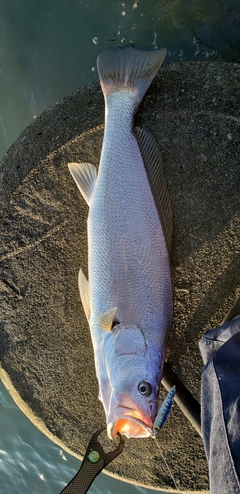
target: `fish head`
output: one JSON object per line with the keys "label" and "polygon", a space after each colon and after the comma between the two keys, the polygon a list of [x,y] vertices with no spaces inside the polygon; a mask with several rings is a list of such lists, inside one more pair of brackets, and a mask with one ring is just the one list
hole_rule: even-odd
{"label": "fish head", "polygon": [[158,396],[163,363],[163,354],[157,345],[151,339],[146,338],[142,330],[137,326],[127,326],[123,324],[117,324],[107,337],[102,349],[101,356],[102,372],[99,373],[99,379],[100,391],[99,397],[104,406],[107,422],[107,430],[110,438],[115,438],[118,432],[128,437],[147,437],[151,435],[152,429],[158,406]]}

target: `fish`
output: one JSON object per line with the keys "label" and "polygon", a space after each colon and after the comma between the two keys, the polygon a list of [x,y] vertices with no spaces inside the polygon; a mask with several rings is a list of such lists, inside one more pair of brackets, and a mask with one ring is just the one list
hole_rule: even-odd
{"label": "fish", "polygon": [[81,300],[90,329],[93,347],[96,373],[99,385],[99,398],[105,410],[108,437],[114,439],[119,433],[129,438],[150,437],[158,407],[159,391],[168,334],[173,320],[173,288],[170,255],[172,228],[172,210],[163,171],[161,155],[158,143],[151,130],[146,127],[134,128],[134,115],[165,57],[166,49],[147,51],[138,49],[131,45],[100,54],[97,59],[98,74],[105,101],[105,122],[103,142],[98,172],[92,163],[68,163],[70,172],[89,208],[87,224],[88,248],[88,280],[80,268],[78,282]]}

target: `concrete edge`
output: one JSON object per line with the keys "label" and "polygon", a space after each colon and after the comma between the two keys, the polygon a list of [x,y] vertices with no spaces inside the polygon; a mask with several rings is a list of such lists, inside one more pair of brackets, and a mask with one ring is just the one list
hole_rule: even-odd
{"label": "concrete edge", "polygon": [[[11,380],[9,376],[4,369],[0,365],[0,378],[5,388],[8,392],[17,406],[21,411],[31,422],[34,426],[50,440],[70,455],[82,461],[83,456],[79,455],[71,450],[61,441],[48,430],[43,421],[38,418],[20,396],[17,390],[13,385]],[[103,469],[103,473],[115,479],[128,484],[136,485],[136,486],[153,490],[158,492],[160,491],[156,488],[144,484],[140,484],[133,481],[127,481],[118,475]],[[165,493],[166,492],[170,494],[175,494],[179,492],[182,494],[210,494],[210,491],[180,491],[165,489]]]}

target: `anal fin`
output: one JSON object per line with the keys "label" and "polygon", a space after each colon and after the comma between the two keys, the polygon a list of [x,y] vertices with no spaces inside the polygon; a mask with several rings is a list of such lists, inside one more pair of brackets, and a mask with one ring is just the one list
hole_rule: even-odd
{"label": "anal fin", "polygon": [[68,166],[71,174],[75,182],[88,205],[90,205],[91,196],[96,182],[97,176],[97,172],[95,166],[89,163],[69,163]]}

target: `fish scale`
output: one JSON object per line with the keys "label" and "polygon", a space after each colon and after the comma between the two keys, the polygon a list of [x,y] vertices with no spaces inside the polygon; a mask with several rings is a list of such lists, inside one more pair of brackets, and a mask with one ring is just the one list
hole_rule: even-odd
{"label": "fish scale", "polygon": [[171,209],[166,187],[163,177],[160,156],[156,142],[150,132],[138,129],[136,136],[133,132],[133,116],[165,56],[165,49],[148,52],[140,51],[130,46],[113,52],[101,54],[98,58],[98,70],[105,101],[105,126],[102,150],[98,173],[91,164],[70,164],[69,168],[78,186],[89,206],[88,227],[88,266],[89,284],[80,270],[79,279],[80,295],[89,324],[93,343],[96,372],[99,384],[99,397],[103,404],[106,416],[109,437],[116,437],[117,432],[133,437],[146,437],[150,435],[157,411],[157,403],[167,337],[171,325],[173,313],[173,292],[169,253],[171,238]]}
{"label": "fish scale", "polygon": [[[140,152],[136,140],[131,131],[131,125],[134,108],[133,104],[130,111],[126,94],[116,93],[115,98],[108,106],[106,124],[107,131],[105,135],[97,182],[92,199],[88,222],[89,256],[89,270],[90,290],[93,314],[100,314],[114,306],[118,306],[119,319],[128,323],[135,322],[150,331],[159,331],[161,320],[168,309],[167,297],[171,297],[171,281],[168,287],[159,284],[159,278],[165,276],[169,278],[169,262],[166,244]],[[123,108],[117,123],[116,117],[119,108]],[[99,194],[99,190],[107,190],[107,194]],[[119,134],[124,144],[123,148],[119,142]],[[118,281],[112,285],[113,279]]]}

